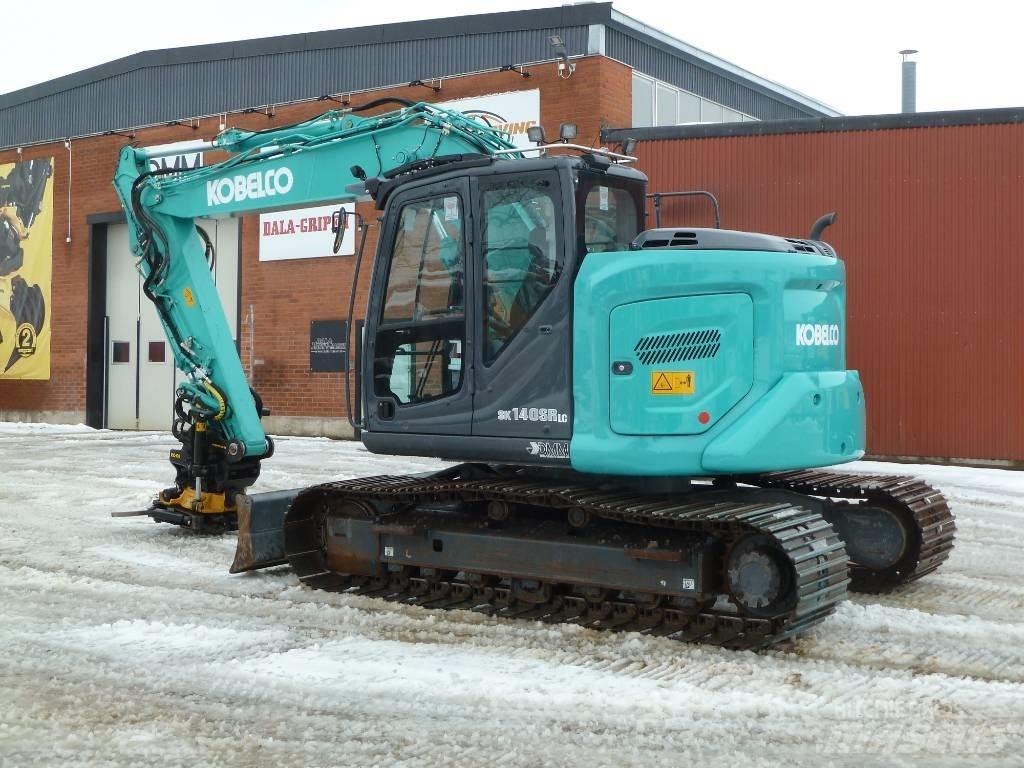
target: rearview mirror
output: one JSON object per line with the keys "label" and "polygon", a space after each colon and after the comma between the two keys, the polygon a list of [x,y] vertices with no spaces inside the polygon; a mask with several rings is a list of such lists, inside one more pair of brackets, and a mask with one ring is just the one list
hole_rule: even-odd
{"label": "rearview mirror", "polygon": [[333,245],[333,253],[338,254],[341,248],[346,233],[348,228],[348,212],[343,208],[341,208],[333,213],[332,222],[332,230],[335,234]]}

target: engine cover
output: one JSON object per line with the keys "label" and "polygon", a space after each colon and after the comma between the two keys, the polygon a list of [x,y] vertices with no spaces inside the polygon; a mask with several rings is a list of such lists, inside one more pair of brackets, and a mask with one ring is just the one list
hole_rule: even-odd
{"label": "engine cover", "polygon": [[636,302],[617,307],[612,311],[609,342],[611,360],[631,361],[631,368],[625,373],[613,364],[609,373],[611,428],[620,435],[680,435],[699,434],[708,430],[750,390],[753,379],[753,302],[745,292],[681,297]]}

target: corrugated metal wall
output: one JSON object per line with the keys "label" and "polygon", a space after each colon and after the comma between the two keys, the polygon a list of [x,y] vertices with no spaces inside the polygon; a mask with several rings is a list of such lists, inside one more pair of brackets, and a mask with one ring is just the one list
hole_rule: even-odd
{"label": "corrugated metal wall", "polygon": [[671,53],[636,37],[609,26],[606,35],[606,54],[649,76],[671,84],[762,120],[797,118],[817,115],[816,111],[787,103],[779,97],[765,94],[712,70],[709,65],[690,60],[685,56]]}
{"label": "corrugated metal wall", "polygon": [[295,51],[145,67],[84,84],[35,100],[0,109],[0,147],[154,124],[252,107],[406,83],[415,80],[493,69],[507,64],[552,59],[549,35],[561,34],[568,49],[576,54],[587,50],[588,26],[577,26],[464,35],[331,48]]}
{"label": "corrugated metal wall", "polygon": [[[868,398],[868,450],[876,455],[1024,460],[1024,138],[1024,123],[802,134],[640,141],[638,166],[651,176],[651,191],[708,189],[721,201],[723,227],[806,237],[813,221],[824,212],[838,210],[838,222],[825,233],[846,263],[849,287],[848,322],[848,365],[861,371]],[[663,223],[712,226],[710,209],[704,201],[664,202]]]}

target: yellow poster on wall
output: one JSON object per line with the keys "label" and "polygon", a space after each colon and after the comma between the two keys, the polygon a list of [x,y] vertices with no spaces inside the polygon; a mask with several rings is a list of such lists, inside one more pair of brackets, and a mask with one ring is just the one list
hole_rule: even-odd
{"label": "yellow poster on wall", "polygon": [[52,245],[53,203],[53,158],[0,164],[0,379],[48,380],[50,376]]}

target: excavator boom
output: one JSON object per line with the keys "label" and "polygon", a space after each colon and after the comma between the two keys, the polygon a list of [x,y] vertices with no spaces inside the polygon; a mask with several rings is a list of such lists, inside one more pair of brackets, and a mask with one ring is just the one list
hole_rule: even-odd
{"label": "excavator boom", "polygon": [[[145,294],[155,304],[178,367],[187,376],[176,392],[174,432],[183,445],[170,456],[178,471],[175,486],[161,493],[152,511],[162,519],[198,527],[213,520],[231,525],[236,508],[234,497],[257,479],[260,459],[273,451],[260,422],[261,401],[247,381],[210,272],[210,242],[193,220],[356,199],[360,194],[345,189],[351,184],[445,155],[486,154],[513,148],[505,135],[460,114],[427,104],[405,103],[397,110],[363,118],[354,110],[332,111],[296,125],[259,131],[227,130],[209,142],[194,142],[156,150],[127,146],[121,151],[114,184],[127,216],[133,254],[137,256]],[[187,171],[149,171],[149,160],[172,152],[225,151],[230,157],[214,164]],[[362,112],[386,105],[387,99],[359,107]]]}

